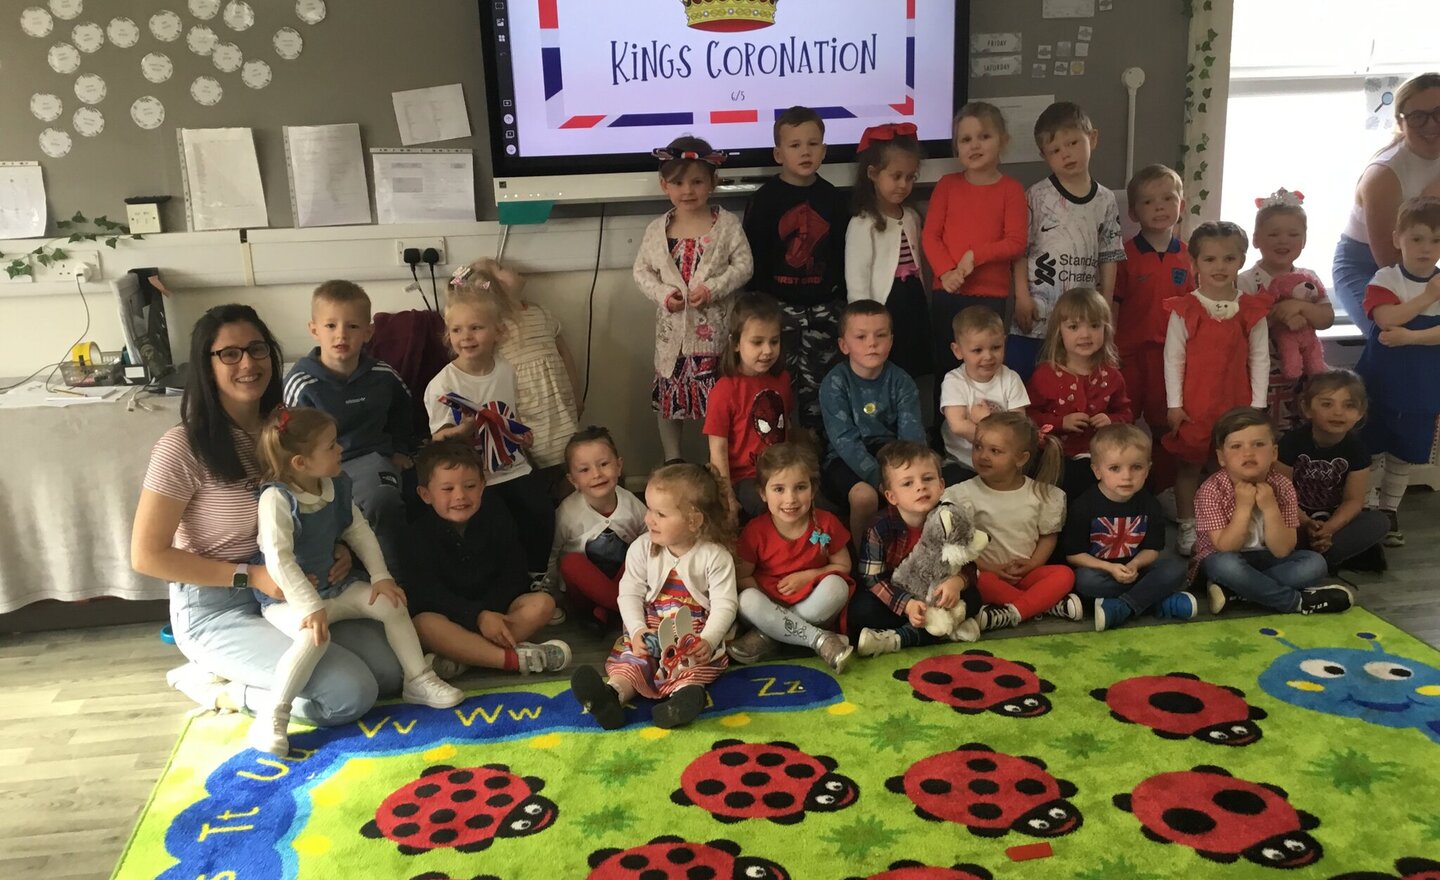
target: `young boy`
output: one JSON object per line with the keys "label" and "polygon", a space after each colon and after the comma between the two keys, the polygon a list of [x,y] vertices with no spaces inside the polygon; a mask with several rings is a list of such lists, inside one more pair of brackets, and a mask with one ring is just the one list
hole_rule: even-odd
{"label": "young boy", "polygon": [[839,350],[848,359],[832,368],[818,391],[826,433],[829,438],[829,453],[822,471],[822,488],[831,501],[849,503],[851,535],[861,536],[879,507],[880,469],[873,454],[883,445],[897,439],[924,442],[917,385],[907,373],[887,361],[892,345],[891,318],[884,304],[869,299],[848,304],[841,313]]}
{"label": "young boy", "polygon": [[1239,406],[1222,415],[1211,432],[1220,469],[1202,484],[1195,497],[1197,539],[1190,571],[1200,568],[1208,581],[1210,612],[1218,615],[1236,596],[1280,612],[1333,613],[1347,611],[1355,601],[1352,589],[1339,584],[1318,585],[1327,575],[1327,563],[1318,552],[1297,549],[1298,506],[1294,485],[1276,468],[1277,450],[1272,426],[1263,410]]}
{"label": "young boy", "polygon": [[1006,338],[1004,321],[996,312],[986,306],[970,306],[958,313],[952,321],[954,340],[950,349],[961,364],[945,376],[941,384],[940,403],[943,420],[941,434],[948,458],[943,469],[946,486],[953,485],[975,476],[972,458],[975,433],[980,422],[993,413],[1005,411],[1024,411],[1031,402],[1024,383],[1016,372],[1005,365]]}
{"label": "young boy", "polygon": [[813,109],[796,106],[783,111],[774,124],[774,158],[782,169],[755,192],[746,208],[743,224],[755,263],[751,288],[770,294],[782,305],[782,349],[795,391],[798,423],[817,432],[823,425],[816,388],[839,360],[835,347],[839,312],[845,303],[844,274],[844,240],[851,214],[847,198],[818,173],[825,154],[825,122]]}
{"label": "young boy", "polygon": [[1135,425],[1115,423],[1098,429],[1090,442],[1090,464],[1098,483],[1070,503],[1060,545],[1068,563],[1076,568],[1075,591],[1085,598],[1094,600],[1095,631],[1113,628],[1153,607],[1157,618],[1192,620],[1198,608],[1194,596],[1182,591],[1186,578],[1186,562],[1176,557],[1161,557],[1165,544],[1165,519],[1157,500],[1144,486],[1149,472],[1152,443],[1149,435]]}
{"label": "young boy", "polygon": [[416,443],[409,390],[394,369],[361,350],[373,334],[370,299],[362,287],[352,282],[334,279],[318,286],[312,294],[312,316],[307,328],[318,345],[294,365],[286,377],[282,391],[286,406],[309,406],[326,412],[336,419],[344,472],[352,479],[354,499],[378,537],[387,565],[399,568],[398,545],[407,520],[400,474],[412,466]]}
{"label": "young boy", "polygon": [[1380,269],[1367,287],[1363,307],[1379,330],[1368,337],[1356,368],[1373,399],[1364,433],[1367,446],[1378,455],[1375,505],[1389,518],[1389,531],[1384,542],[1387,547],[1404,546],[1405,538],[1399,527],[1397,509],[1407,487],[1411,465],[1427,463],[1436,439],[1437,418],[1440,414],[1440,384],[1433,379],[1440,364],[1440,229],[1440,197],[1417,197],[1402,203],[1393,237],[1401,256],[1400,264]]}
{"label": "young boy", "polygon": [[[890,582],[893,572],[918,544],[927,515],[940,503],[944,488],[938,454],[921,443],[897,441],[885,445],[877,455],[888,507],[871,521],[859,553],[860,586],[848,606],[847,631],[856,641],[858,654],[868,657],[898,651],[903,647],[936,644],[946,640],[924,630],[926,603]],[[976,570],[972,562],[957,576],[939,586],[952,591],[967,608],[967,617],[972,620],[980,602],[977,590],[966,588],[977,583]]]}
{"label": "young boy", "polygon": [[1081,107],[1071,102],[1057,102],[1042,112],[1034,127],[1035,140],[1053,174],[1030,187],[1026,194],[1030,220],[1027,255],[1015,263],[1016,298],[1013,328],[1004,361],[1028,383],[1045,336],[1048,316],[1060,294],[1075,287],[1093,287],[1109,301],[1113,300],[1117,263],[1125,259],[1117,204],[1112,192],[1091,179],[1089,168],[1091,153],[1098,143],[1099,133]]}
{"label": "young boy", "polygon": [[1156,438],[1169,431],[1163,353],[1169,317],[1162,303],[1168,298],[1185,295],[1194,289],[1191,262],[1185,244],[1173,233],[1185,206],[1182,177],[1167,166],[1156,164],[1140,169],[1126,185],[1130,218],[1140,224],[1140,233],[1124,245],[1125,259],[1115,267],[1115,343],[1135,422],[1145,421]]}
{"label": "young boy", "polygon": [[525,560],[514,522],[499,509],[481,503],[485,487],[481,459],[473,446],[455,438],[432,442],[420,452],[416,465],[420,498],[431,508],[409,527],[403,549],[405,582],[415,626],[423,647],[437,655],[435,665],[442,677],[452,677],[472,666],[530,673],[562,671],[570,662],[571,652],[567,643],[555,639],[537,645],[526,640],[550,622],[556,605],[548,592],[530,592]]}

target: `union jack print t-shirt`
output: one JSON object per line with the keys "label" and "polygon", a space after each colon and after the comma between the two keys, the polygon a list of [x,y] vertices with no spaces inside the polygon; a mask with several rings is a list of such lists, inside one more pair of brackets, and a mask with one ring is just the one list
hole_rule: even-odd
{"label": "union jack print t-shirt", "polygon": [[1060,543],[1065,555],[1087,554],[1106,562],[1123,565],[1145,549],[1163,550],[1165,545],[1165,520],[1156,498],[1144,488],[1126,501],[1114,501],[1104,495],[1098,485],[1083,494],[1070,505]]}

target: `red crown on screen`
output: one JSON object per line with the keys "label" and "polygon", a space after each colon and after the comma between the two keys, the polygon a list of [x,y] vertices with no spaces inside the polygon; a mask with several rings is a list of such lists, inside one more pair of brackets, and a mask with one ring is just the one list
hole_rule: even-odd
{"label": "red crown on screen", "polygon": [[680,0],[686,9],[688,27],[715,32],[736,32],[753,30],[771,26],[775,23],[775,13],[779,0]]}

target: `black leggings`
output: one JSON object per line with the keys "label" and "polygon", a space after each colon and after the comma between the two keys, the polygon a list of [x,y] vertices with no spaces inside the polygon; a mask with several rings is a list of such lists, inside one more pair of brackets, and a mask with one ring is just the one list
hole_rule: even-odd
{"label": "black leggings", "polygon": [[516,525],[526,562],[527,571],[533,574],[547,571],[555,528],[555,512],[550,491],[544,479],[534,471],[524,476],[486,487],[486,504],[498,502],[506,509]]}

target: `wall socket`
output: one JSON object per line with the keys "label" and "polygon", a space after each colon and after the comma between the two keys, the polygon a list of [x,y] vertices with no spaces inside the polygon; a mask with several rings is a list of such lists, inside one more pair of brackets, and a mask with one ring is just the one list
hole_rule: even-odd
{"label": "wall socket", "polygon": [[35,280],[41,282],[70,281],[83,274],[87,282],[99,282],[101,277],[98,255],[81,253],[64,260],[53,262],[47,267],[32,261]]}
{"label": "wall socket", "polygon": [[[409,248],[415,248],[422,253],[427,248],[434,248],[439,254],[439,265],[447,265],[445,238],[440,238],[396,240],[396,261],[398,265],[406,265],[404,258],[404,251]],[[423,262],[418,265],[424,266]]]}

